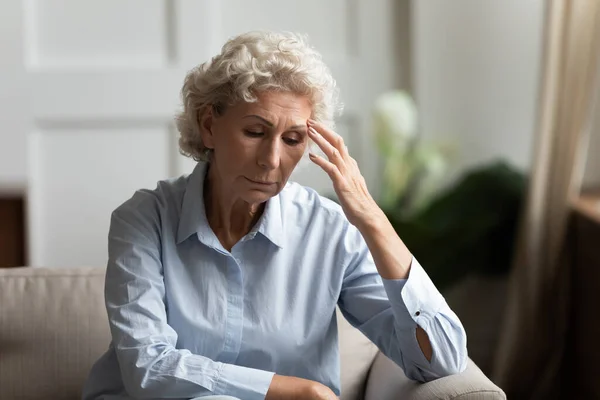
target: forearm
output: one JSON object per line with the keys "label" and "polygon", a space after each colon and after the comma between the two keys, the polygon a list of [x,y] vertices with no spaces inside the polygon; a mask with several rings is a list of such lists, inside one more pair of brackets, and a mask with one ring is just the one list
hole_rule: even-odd
{"label": "forearm", "polygon": [[[376,213],[376,218],[371,218],[368,222],[358,228],[363,236],[376,265],[377,270],[382,278],[391,280],[404,279],[408,277],[413,256],[397,234],[395,230],[383,212]],[[421,327],[417,325],[415,335],[420,348],[427,360],[431,361],[433,350],[428,335]]]}
{"label": "forearm", "polygon": [[186,350],[178,350],[167,344],[155,344],[134,348],[122,349],[116,348],[117,356],[119,360],[123,382],[128,393],[135,398],[178,397],[184,398],[199,397],[210,395],[229,395],[245,399],[263,399],[268,389],[274,374],[271,372],[229,364],[216,362],[206,357],[193,354]]}
{"label": "forearm", "polygon": [[404,368],[408,376],[415,380],[426,381],[462,371],[466,363],[466,336],[460,320],[449,307],[417,259],[413,258],[410,273],[407,280],[382,280],[392,309],[397,341],[392,340],[384,353]]}
{"label": "forearm", "polygon": [[356,226],[362,235],[372,256],[377,269],[382,278],[391,280],[398,279],[406,279],[410,270],[411,261],[413,256],[402,241],[385,215],[379,208],[373,213],[371,213],[371,217],[362,223]]}

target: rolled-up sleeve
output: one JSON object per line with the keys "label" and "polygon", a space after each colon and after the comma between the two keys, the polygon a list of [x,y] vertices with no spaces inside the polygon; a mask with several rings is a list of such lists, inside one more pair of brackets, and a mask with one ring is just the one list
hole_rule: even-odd
{"label": "rolled-up sleeve", "polygon": [[[467,364],[466,333],[456,314],[452,311],[427,274],[415,258],[413,258],[407,279],[393,280],[382,279],[377,271],[371,255],[362,237],[358,232],[351,229],[344,240],[342,253],[347,253],[346,269],[339,301],[340,309],[349,322],[360,330],[379,347],[381,351],[401,367],[409,378],[420,381],[427,381],[464,371]],[[426,360],[416,338],[416,329],[419,325],[427,334],[433,350],[431,361]]]}
{"label": "rolled-up sleeve", "polygon": [[122,206],[113,213],[109,235],[109,254],[105,290],[105,297],[113,343],[119,364],[124,385],[130,396],[137,398],[192,398],[211,394],[232,396],[245,399],[264,399],[275,373],[213,361],[208,358],[194,354],[187,350],[176,349],[178,334],[167,322],[164,277],[160,251],[160,230],[157,216],[143,214],[136,208]]}

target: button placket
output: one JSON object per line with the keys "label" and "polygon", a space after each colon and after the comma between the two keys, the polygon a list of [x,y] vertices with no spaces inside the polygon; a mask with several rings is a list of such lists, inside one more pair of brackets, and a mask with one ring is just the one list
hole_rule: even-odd
{"label": "button placket", "polygon": [[224,349],[222,356],[222,361],[232,363],[236,360],[241,346],[243,323],[243,297],[242,274],[238,259],[229,253],[228,272],[228,288],[229,292],[227,296],[227,316]]}

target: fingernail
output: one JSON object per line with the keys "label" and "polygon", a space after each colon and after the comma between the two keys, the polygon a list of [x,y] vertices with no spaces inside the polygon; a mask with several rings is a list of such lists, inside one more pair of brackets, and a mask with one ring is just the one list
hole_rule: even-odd
{"label": "fingernail", "polygon": [[308,119],[308,123],[311,124],[315,124],[318,122],[313,119]]}
{"label": "fingernail", "polygon": [[316,158],[317,157],[314,153],[310,152],[309,153],[309,157],[312,158]]}
{"label": "fingernail", "polygon": [[310,131],[308,132],[316,136],[318,135],[318,133],[313,127],[309,127],[308,131]]}

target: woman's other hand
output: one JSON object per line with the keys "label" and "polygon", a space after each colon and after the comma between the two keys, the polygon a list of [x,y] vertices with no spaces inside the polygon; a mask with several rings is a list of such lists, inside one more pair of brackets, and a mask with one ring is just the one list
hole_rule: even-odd
{"label": "woman's other hand", "polygon": [[274,375],[270,386],[265,398],[267,400],[339,400],[330,388],[318,382],[313,381],[301,378],[278,375]]}

